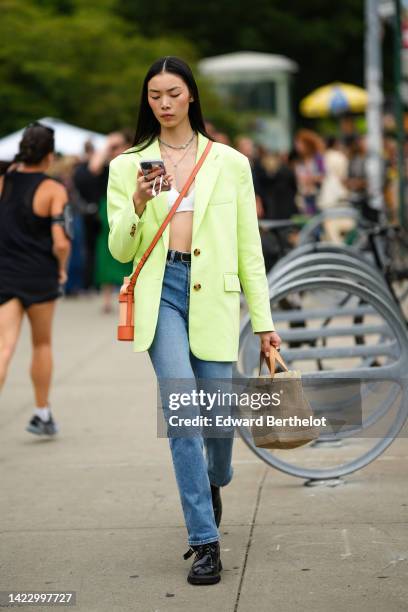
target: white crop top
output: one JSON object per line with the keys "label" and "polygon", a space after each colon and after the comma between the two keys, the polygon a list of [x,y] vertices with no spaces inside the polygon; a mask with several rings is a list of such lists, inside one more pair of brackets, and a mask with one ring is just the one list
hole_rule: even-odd
{"label": "white crop top", "polygon": [[[184,197],[175,212],[190,211],[194,211],[194,188],[189,194]],[[169,190],[168,205],[169,210],[172,207],[180,193],[173,187]]]}

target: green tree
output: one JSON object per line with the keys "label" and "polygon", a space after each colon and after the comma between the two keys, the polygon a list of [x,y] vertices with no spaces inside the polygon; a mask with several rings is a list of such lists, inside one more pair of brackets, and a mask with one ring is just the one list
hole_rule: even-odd
{"label": "green tree", "polygon": [[153,7],[144,0],[117,0],[117,10],[132,28],[140,28],[146,36],[154,36],[160,33],[173,32],[195,42],[201,56],[211,56],[241,50],[248,50],[285,55],[299,63],[300,70],[295,80],[295,96],[297,101],[317,86],[335,80],[343,80],[363,84],[363,56],[364,10],[363,0],[344,0],[334,3],[323,0],[254,0],[250,2],[240,2],[236,0],[207,0],[206,4],[176,0],[155,0]]}
{"label": "green tree", "polygon": [[[144,37],[125,20],[114,14],[111,0],[96,2],[68,1],[55,3],[46,1],[3,0],[3,15],[0,24],[0,78],[2,85],[2,94],[0,98],[0,133],[6,134],[41,116],[53,116],[96,131],[104,132],[135,124],[142,81],[148,67],[158,57],[169,54],[178,54],[194,64],[197,54],[192,43],[179,36]],[[233,118],[224,110],[216,97],[204,88],[203,94],[209,114],[223,126],[233,129]]]}

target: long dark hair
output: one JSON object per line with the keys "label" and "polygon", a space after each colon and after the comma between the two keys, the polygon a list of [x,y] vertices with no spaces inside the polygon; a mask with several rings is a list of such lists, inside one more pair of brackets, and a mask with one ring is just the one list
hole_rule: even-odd
{"label": "long dark hair", "polygon": [[0,162],[0,175],[5,174],[10,166],[17,162],[23,162],[30,165],[37,165],[43,160],[46,155],[54,151],[55,145],[53,129],[38,122],[34,122],[27,126],[24,131],[22,138],[19,144],[19,151],[15,156],[13,160],[8,162]]}
{"label": "long dark hair", "polygon": [[171,56],[167,56],[159,59],[152,64],[147,73],[143,83],[139,111],[135,135],[132,147],[138,147],[137,150],[140,151],[148,147],[160,133],[160,123],[156,118],[148,102],[148,83],[153,77],[162,72],[167,72],[175,74],[182,78],[188,88],[193,100],[190,104],[188,114],[191,126],[194,131],[199,132],[211,140],[213,140],[206,130],[200,103],[198,88],[191,69],[188,64],[178,57]]}

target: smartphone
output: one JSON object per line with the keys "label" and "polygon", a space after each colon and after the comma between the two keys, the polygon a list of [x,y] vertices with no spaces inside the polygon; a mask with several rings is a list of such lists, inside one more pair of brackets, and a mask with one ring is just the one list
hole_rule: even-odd
{"label": "smartphone", "polygon": [[[166,175],[166,171],[165,166],[163,160],[159,159],[155,159],[151,160],[141,160],[140,165],[141,169],[144,175],[146,175],[150,173],[157,168],[162,168]],[[170,184],[165,180],[163,180],[161,190],[164,191],[170,190]]]}

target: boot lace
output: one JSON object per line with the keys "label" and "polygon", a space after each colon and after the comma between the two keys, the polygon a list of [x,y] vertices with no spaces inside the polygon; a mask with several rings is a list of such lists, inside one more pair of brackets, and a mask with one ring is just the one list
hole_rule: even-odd
{"label": "boot lace", "polygon": [[217,542],[211,542],[213,543],[209,543],[200,545],[190,545],[189,549],[183,556],[184,559],[188,559],[190,557],[195,553],[197,558],[204,555],[204,554],[208,554],[212,555],[214,551],[214,546]]}

